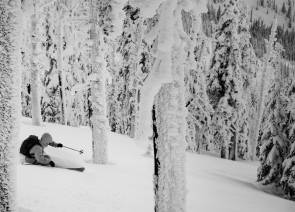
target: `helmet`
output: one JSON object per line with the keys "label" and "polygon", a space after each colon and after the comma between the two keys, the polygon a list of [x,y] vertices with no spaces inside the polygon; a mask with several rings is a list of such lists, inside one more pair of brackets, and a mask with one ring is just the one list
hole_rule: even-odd
{"label": "helmet", "polygon": [[49,133],[45,133],[41,136],[40,143],[40,144],[44,147],[48,146],[51,142],[52,144],[53,139],[52,141],[52,137]]}

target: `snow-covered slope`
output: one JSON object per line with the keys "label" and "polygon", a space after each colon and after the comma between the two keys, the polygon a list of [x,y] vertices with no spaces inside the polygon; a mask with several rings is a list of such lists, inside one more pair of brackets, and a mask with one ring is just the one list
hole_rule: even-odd
{"label": "snow-covered slope", "polygon": [[[263,1],[265,2],[265,7],[257,6],[257,1],[259,0],[241,0],[251,9],[253,9],[253,19],[260,19],[268,26],[272,25],[276,17],[277,21],[277,24],[287,29],[288,23],[288,19],[285,14],[282,14],[281,9],[284,2],[287,7],[287,1],[289,0],[281,0],[275,1],[276,6],[277,4],[278,12],[276,12],[272,9],[271,8],[267,8],[266,5],[267,0]],[[294,23],[292,27],[294,30]],[[295,9],[294,7],[293,10]]]}
{"label": "snow-covered slope", "polygon": [[[61,169],[37,166],[18,166],[18,175],[20,212],[121,212],[153,212],[153,158],[144,156],[145,150],[137,146],[133,140],[127,137],[115,134],[110,134],[109,154],[110,162],[106,165],[94,165],[86,162],[86,169],[83,173]],[[187,212],[194,212],[198,211],[207,212],[280,212],[295,212],[295,203],[260,191],[255,185],[256,171],[257,167],[255,163],[234,162],[207,156],[187,153]],[[89,161],[91,157],[91,132],[87,127],[74,128],[51,124],[46,124],[42,127],[34,127],[30,125],[30,120],[25,119],[21,126],[21,140],[30,134],[40,135],[44,132],[52,133],[54,139],[69,146],[84,149],[86,153],[82,156],[85,161]]]}
{"label": "snow-covered slope", "polygon": [[[278,0],[274,1],[277,8],[277,12],[272,9],[274,8],[271,8],[267,7],[268,3],[266,2],[274,2],[270,0],[241,0],[249,9],[249,11],[253,10],[253,20],[256,20],[260,19],[264,22],[266,26],[271,26],[276,18],[277,20],[278,26],[281,26],[288,30],[288,23],[289,19],[285,16],[287,15],[281,12],[283,4],[284,2],[287,11],[288,7],[288,0]],[[291,11],[292,15],[292,17],[294,16],[295,6],[295,1],[291,0],[292,5],[294,5]],[[258,5],[257,7],[257,2],[261,1],[259,2],[264,1],[264,6]],[[210,0],[208,1],[212,3],[214,1],[218,2],[222,2],[222,0]],[[295,29],[295,25],[293,20],[292,29]],[[272,3],[269,4],[272,5]],[[217,11],[217,6],[216,9]]]}

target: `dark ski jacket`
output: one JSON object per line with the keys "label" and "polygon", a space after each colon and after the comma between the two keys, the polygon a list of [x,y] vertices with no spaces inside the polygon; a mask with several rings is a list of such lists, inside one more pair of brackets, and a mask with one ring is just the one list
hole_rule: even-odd
{"label": "dark ski jacket", "polygon": [[[44,165],[48,165],[49,164],[51,160],[49,156],[45,155],[44,154],[44,147],[41,145],[39,140],[37,136],[31,135],[26,139],[24,140],[20,148],[20,153],[23,155],[28,159],[35,159],[37,163]],[[53,142],[48,145],[55,147],[58,145],[54,142]]]}

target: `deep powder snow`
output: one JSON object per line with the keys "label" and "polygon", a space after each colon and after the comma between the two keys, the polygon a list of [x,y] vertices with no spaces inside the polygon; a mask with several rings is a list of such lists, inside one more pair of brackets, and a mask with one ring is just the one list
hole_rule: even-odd
{"label": "deep powder snow", "polygon": [[[77,160],[80,156],[85,162],[86,169],[83,173],[58,168],[18,165],[18,172],[19,206],[21,212],[93,212],[97,211],[106,212],[150,212],[154,210],[153,191],[153,159],[144,155],[145,150],[136,145],[135,141],[125,136],[110,133],[109,156],[110,160],[107,165],[94,165],[89,163],[91,156],[91,130],[86,127],[75,128],[52,124],[45,124],[41,127],[31,126],[29,119],[23,119],[21,127],[21,140],[32,134],[40,135],[44,132],[50,132],[53,136],[54,140],[78,149],[84,149],[85,153],[81,156],[77,153],[69,152]],[[187,177],[187,212],[194,212],[198,211],[207,212],[261,212],[265,211],[272,212],[295,212],[295,203],[264,192],[258,189],[255,183],[257,163],[241,162],[234,162],[208,156],[187,153],[186,165]]]}

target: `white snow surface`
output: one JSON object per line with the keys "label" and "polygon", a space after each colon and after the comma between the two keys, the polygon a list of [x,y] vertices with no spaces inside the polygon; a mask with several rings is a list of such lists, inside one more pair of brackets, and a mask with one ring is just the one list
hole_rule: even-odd
{"label": "white snow surface", "polygon": [[[53,135],[54,140],[78,149],[84,149],[85,153],[81,156],[73,154],[73,159],[80,156],[85,162],[86,171],[79,172],[49,167],[18,165],[19,212],[93,212],[97,211],[106,212],[150,212],[154,210],[153,189],[153,158],[143,155],[147,151],[137,146],[135,141],[125,136],[111,133],[109,143],[109,154],[110,162],[106,165],[94,165],[89,163],[91,156],[91,130],[86,127],[75,128],[46,123],[41,127],[31,126],[30,119],[23,119],[21,126],[21,140],[31,134],[40,135],[46,131]],[[187,212],[217,212],[291,212],[295,212],[295,203],[264,192],[259,190],[255,183],[257,163],[247,162],[236,162],[215,158],[210,156],[187,153],[186,165],[187,187]]]}
{"label": "white snow surface", "polygon": [[80,156],[74,155],[74,153],[69,153],[69,152],[59,148],[47,147],[45,153],[46,151],[46,154],[50,155],[51,160],[54,162],[56,167],[63,168],[82,168],[84,167],[84,163]]}

